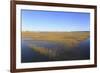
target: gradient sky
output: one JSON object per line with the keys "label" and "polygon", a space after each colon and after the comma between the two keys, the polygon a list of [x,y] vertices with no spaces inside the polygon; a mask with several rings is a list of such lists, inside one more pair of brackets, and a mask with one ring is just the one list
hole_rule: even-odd
{"label": "gradient sky", "polygon": [[58,11],[60,12],[52,11],[47,11],[31,10],[21,10],[21,14],[22,18],[21,16],[22,20],[21,18],[22,23],[21,21],[22,25],[22,31],[89,31],[90,23],[90,13],[84,13],[80,12],[82,13],[76,12],[62,12]]}

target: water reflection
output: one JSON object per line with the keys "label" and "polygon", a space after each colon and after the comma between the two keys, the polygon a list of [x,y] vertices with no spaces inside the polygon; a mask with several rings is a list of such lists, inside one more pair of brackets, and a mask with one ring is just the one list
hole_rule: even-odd
{"label": "water reflection", "polygon": [[49,41],[34,40],[28,39],[24,39],[22,40],[21,59],[22,63],[25,62],[38,62],[53,61],[57,61],[72,60],[80,60],[89,59],[90,57],[90,39],[89,39],[82,41],[75,46],[71,47],[69,47],[69,46],[62,43],[57,43]]}

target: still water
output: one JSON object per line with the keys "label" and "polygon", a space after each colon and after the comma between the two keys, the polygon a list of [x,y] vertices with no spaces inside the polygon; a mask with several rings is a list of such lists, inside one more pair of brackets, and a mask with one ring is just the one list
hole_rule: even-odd
{"label": "still water", "polygon": [[[73,47],[69,47],[66,45],[59,43],[50,42],[46,41],[36,40],[26,39],[22,39],[21,54],[21,61],[22,63],[35,62],[40,62],[55,61],[62,61],[67,60],[65,61],[70,60],[83,60],[90,59],[90,39],[85,40],[79,43],[78,45]],[[28,46],[31,45],[29,44],[37,46],[42,47],[51,51],[50,53],[47,53],[47,55],[42,54],[44,53],[39,53],[39,52],[32,49],[33,48]],[[42,50],[41,48],[40,52]]]}

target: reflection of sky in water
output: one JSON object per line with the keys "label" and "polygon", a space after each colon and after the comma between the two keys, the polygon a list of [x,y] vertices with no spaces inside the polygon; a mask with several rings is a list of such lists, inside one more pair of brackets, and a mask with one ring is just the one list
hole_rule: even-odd
{"label": "reflection of sky in water", "polygon": [[[29,40],[23,40],[22,43],[22,47],[21,54],[22,52],[21,58],[22,56],[22,62],[35,62],[50,61],[59,61],[63,60],[61,61],[66,60],[78,60],[85,59],[89,59],[90,55],[90,42],[88,38],[87,40],[83,41],[76,46],[75,47],[71,47],[71,48],[59,43],[56,43],[44,41],[39,41],[33,40],[35,41]],[[35,51],[32,51],[34,50],[30,47],[29,46],[30,44],[34,46],[34,45],[40,47],[44,47],[45,49],[49,48],[48,49],[53,51],[51,52],[53,53],[49,55],[52,55],[54,53],[56,53],[56,56],[54,58],[50,57],[49,59],[48,55],[44,55],[39,53]],[[40,50],[42,50],[41,48]]]}

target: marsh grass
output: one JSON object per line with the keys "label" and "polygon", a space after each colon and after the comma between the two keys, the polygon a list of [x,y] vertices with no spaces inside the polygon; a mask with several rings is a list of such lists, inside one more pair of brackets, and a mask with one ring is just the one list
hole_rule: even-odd
{"label": "marsh grass", "polygon": [[74,59],[79,57],[80,60],[80,53],[78,56],[77,53],[79,53],[74,51],[78,51],[73,48],[76,47],[80,42],[84,41],[90,37],[90,32],[22,32],[22,41],[23,39],[27,40],[25,39],[36,41],[45,41],[50,43],[59,44],[57,45],[61,44],[59,45],[63,44],[64,45],[62,46],[66,48],[59,47],[54,47],[50,48],[52,47],[48,48],[50,47],[40,46],[36,44],[30,43],[28,45],[29,49],[30,48],[34,51],[40,54],[40,55],[48,57],[49,59],[56,60],[62,60],[66,59],[64,60],[69,59],[67,60],[72,59]]}
{"label": "marsh grass", "polygon": [[89,32],[83,32],[85,31],[77,32],[31,32],[25,31],[27,32],[22,32],[22,38],[32,38],[30,39],[35,40],[48,41],[57,43],[61,43],[71,47],[72,46],[74,46],[82,41],[83,41],[89,38],[90,34]]}
{"label": "marsh grass", "polygon": [[57,56],[57,52],[56,54],[57,51],[55,51],[58,49],[56,48],[52,48],[56,50],[51,50],[52,49],[42,47],[38,47],[34,45],[29,45],[30,48],[32,48],[32,50],[37,52],[45,56],[48,56],[50,58],[55,58]]}

